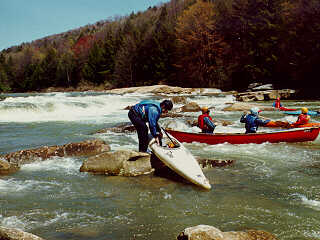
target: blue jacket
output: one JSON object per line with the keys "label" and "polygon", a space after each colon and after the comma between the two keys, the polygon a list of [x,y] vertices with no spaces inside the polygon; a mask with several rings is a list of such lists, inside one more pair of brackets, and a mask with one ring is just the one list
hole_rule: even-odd
{"label": "blue jacket", "polygon": [[206,131],[205,132],[209,133],[213,133],[214,130],[216,126],[208,117],[204,117],[204,123],[207,125],[209,129]]}
{"label": "blue jacket", "polygon": [[159,102],[151,100],[144,100],[133,106],[133,109],[135,112],[143,121],[148,122],[150,131],[153,137],[159,136],[160,132],[160,128],[158,124],[158,121],[161,115],[162,111],[161,107]]}
{"label": "blue jacket", "polygon": [[258,129],[259,126],[263,126],[269,122],[271,121],[269,120],[265,120],[265,121],[261,119],[256,115],[252,114],[245,114],[241,116],[240,122],[245,123],[246,133],[256,133]]}

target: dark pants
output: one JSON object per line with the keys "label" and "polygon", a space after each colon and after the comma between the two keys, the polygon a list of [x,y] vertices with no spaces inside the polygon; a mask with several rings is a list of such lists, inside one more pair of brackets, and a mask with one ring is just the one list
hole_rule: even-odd
{"label": "dark pants", "polygon": [[148,145],[149,141],[148,136],[148,128],[146,124],[133,110],[134,109],[130,109],[128,115],[129,118],[132,123],[136,129],[137,131],[139,143],[139,152],[147,152]]}

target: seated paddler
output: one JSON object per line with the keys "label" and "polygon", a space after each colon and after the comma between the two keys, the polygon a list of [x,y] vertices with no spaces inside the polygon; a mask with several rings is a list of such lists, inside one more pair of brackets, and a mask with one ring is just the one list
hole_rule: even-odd
{"label": "seated paddler", "polygon": [[310,118],[310,116],[308,114],[308,108],[304,107],[301,108],[301,113],[298,117],[296,122],[292,124],[291,123],[291,127],[299,127],[301,125],[307,124],[309,122]]}
{"label": "seated paddler", "polygon": [[241,123],[245,123],[246,134],[249,133],[256,133],[258,129],[259,126],[264,126],[270,121],[269,119],[265,120],[263,120],[259,117],[259,113],[262,111],[257,107],[254,107],[250,109],[250,113],[245,113],[241,116],[240,121]]}
{"label": "seated paddler", "polygon": [[210,115],[209,116],[210,111],[207,106],[201,108],[202,113],[198,118],[198,126],[202,131],[202,133],[213,133],[216,126],[213,122],[213,121]]}

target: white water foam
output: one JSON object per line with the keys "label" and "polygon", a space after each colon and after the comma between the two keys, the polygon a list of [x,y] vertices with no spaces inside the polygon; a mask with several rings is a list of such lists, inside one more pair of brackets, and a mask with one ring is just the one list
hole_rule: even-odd
{"label": "white water foam", "polygon": [[26,164],[22,166],[20,171],[33,172],[45,172],[43,171],[52,172],[62,172],[69,175],[79,175],[79,169],[82,163],[75,158],[67,157],[53,157],[49,159],[48,160],[35,162],[34,163]]}
{"label": "white water foam", "polygon": [[124,108],[127,107],[128,102],[136,100],[131,97],[119,96],[115,97],[111,95],[81,96],[72,97],[68,94],[64,93],[53,95],[47,95],[23,97],[10,97],[1,102],[0,107],[0,122],[36,122],[59,121],[92,121],[96,122],[103,121],[108,118],[113,122],[118,120],[116,115],[123,113]]}
{"label": "white water foam", "polygon": [[35,189],[38,191],[47,190],[54,187],[59,186],[59,183],[55,181],[49,181],[29,180],[19,180],[12,178],[13,179],[3,180],[0,179],[0,190],[1,194],[5,195],[8,194],[18,194],[31,191]]}
{"label": "white water foam", "polygon": [[320,200],[316,200],[308,199],[306,196],[302,195],[297,195],[301,198],[302,202],[304,205],[309,207],[315,210],[316,210],[320,211]]}

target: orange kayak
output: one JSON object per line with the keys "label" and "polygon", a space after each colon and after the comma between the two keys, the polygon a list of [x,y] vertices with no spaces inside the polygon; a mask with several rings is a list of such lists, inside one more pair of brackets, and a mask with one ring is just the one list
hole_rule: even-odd
{"label": "orange kayak", "polygon": [[[273,128],[271,127],[278,128],[293,128],[292,124],[288,123],[290,122],[282,121],[271,121],[267,123],[264,127],[269,127]],[[320,127],[320,123],[318,123],[312,122],[314,123],[309,123],[297,126],[297,127],[301,128],[306,127]]]}

